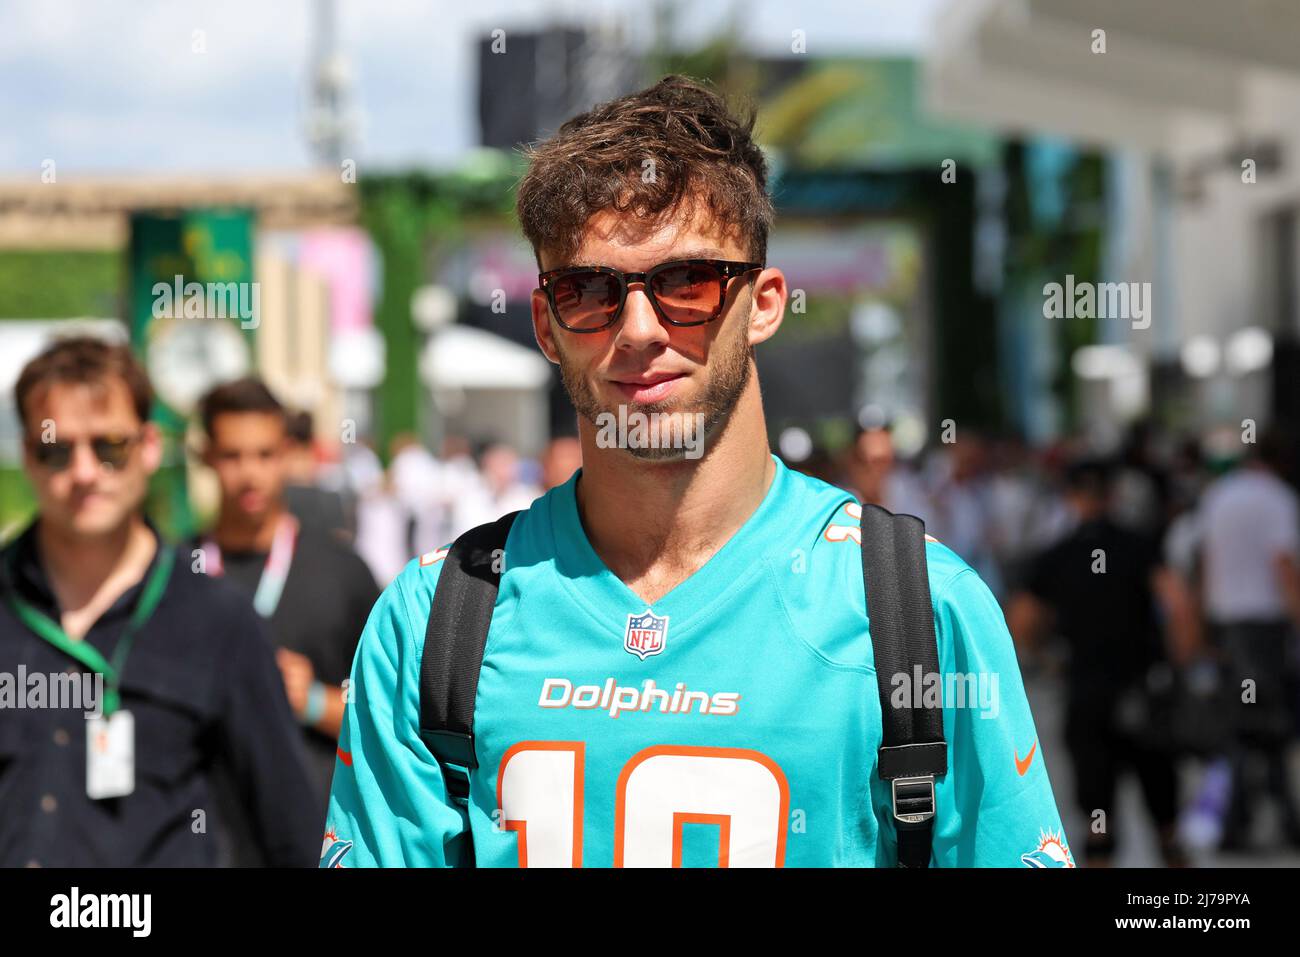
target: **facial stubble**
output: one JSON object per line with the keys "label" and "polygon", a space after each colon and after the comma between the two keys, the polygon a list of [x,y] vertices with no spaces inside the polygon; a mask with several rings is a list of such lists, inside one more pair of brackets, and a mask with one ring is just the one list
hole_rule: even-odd
{"label": "facial stubble", "polygon": [[[662,442],[657,445],[627,447],[626,451],[637,458],[654,461],[670,460],[683,457],[685,449],[697,442],[708,441],[729,418],[749,382],[754,352],[747,335],[747,323],[737,323],[733,334],[715,341],[713,349],[722,348],[696,408],[684,408],[671,399],[650,403],[622,402],[629,414],[635,412],[650,416],[658,413],[666,424],[664,428],[673,432],[682,440],[677,443]],[[607,407],[600,403],[580,368],[565,352],[557,337],[555,347],[558,354],[562,383],[578,414],[598,427],[598,418],[604,413],[618,418],[618,405]],[[703,436],[694,435],[698,423],[702,425]],[[703,413],[702,423],[695,413]]]}

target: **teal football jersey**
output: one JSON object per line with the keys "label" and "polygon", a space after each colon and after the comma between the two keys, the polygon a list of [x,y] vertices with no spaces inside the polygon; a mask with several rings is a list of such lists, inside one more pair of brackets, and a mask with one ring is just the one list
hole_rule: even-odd
{"label": "teal football jersey", "polygon": [[[703,567],[650,606],[604,566],[583,531],[575,499],[576,475],[517,516],[506,545],[502,578],[484,654],[474,716],[478,768],[471,774],[468,807],[449,799],[441,770],[419,737],[419,672],[428,615],[446,548],[412,561],[376,602],[356,653],[328,813],[321,866],[464,866],[465,831],[471,834],[476,866],[892,866],[897,862],[889,788],[876,772],[883,725],[860,556],[859,506],[847,492],[788,469],[777,459],[775,477],[758,510]],[[1011,641],[998,603],[974,571],[942,543],[926,539],[941,675],[891,675],[892,703],[942,703],[949,771],[937,781],[932,864],[936,866],[1073,867]]]}

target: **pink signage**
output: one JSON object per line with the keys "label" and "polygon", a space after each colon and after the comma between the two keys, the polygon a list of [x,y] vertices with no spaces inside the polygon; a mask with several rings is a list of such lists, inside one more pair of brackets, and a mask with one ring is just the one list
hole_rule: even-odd
{"label": "pink signage", "polygon": [[330,330],[334,335],[367,329],[372,325],[372,292],[374,285],[375,256],[370,239],[363,230],[352,227],[314,229],[303,234],[299,257],[300,266],[316,273],[327,282],[330,294]]}

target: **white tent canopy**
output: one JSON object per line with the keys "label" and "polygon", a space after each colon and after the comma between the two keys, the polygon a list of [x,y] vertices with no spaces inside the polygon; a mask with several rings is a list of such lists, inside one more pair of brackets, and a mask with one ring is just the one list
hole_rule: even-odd
{"label": "white tent canopy", "polygon": [[420,373],[425,385],[438,390],[455,389],[511,389],[530,390],[546,388],[550,380],[550,364],[537,350],[524,347],[493,333],[470,327],[453,325],[431,337],[420,358]]}
{"label": "white tent canopy", "polygon": [[420,356],[419,372],[446,430],[477,439],[491,438],[508,443],[524,455],[537,455],[546,441],[548,413],[546,394],[551,382],[550,363],[535,349],[526,348],[499,335],[472,327],[450,325],[433,335]]}

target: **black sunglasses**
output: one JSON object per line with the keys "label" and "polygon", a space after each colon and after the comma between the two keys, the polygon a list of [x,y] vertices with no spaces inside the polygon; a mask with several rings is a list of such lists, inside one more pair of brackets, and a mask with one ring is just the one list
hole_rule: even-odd
{"label": "black sunglasses", "polygon": [[565,267],[540,273],[539,283],[559,324],[569,331],[582,333],[597,332],[608,328],[618,321],[626,301],[629,283],[641,282],[656,313],[664,322],[676,326],[698,326],[714,321],[722,314],[730,278],[765,268],[758,263],[707,259],[688,259],[661,263],[644,272],[625,272],[606,266],[585,266]]}
{"label": "black sunglasses", "polygon": [[[132,447],[142,436],[138,433],[132,436],[95,436],[88,440],[94,454],[101,464],[113,470],[121,470],[128,463]],[[70,466],[76,443],[60,440],[49,442],[29,439],[27,444],[35,461],[43,467],[55,471],[61,471]]]}

